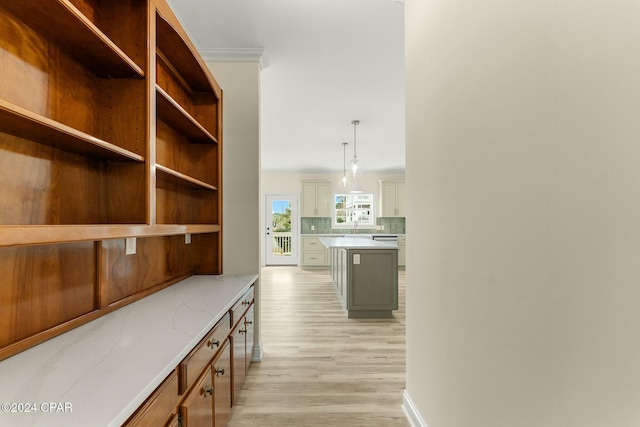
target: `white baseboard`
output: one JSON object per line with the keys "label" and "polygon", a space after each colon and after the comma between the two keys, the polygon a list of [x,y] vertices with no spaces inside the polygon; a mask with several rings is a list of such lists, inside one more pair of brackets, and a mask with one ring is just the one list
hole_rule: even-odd
{"label": "white baseboard", "polygon": [[257,345],[254,345],[252,349],[252,353],[251,362],[261,362],[264,354],[261,344]]}
{"label": "white baseboard", "polygon": [[406,389],[403,392],[403,402],[402,407],[408,419],[413,427],[428,427],[427,423],[424,420],[418,411],[410,397]]}

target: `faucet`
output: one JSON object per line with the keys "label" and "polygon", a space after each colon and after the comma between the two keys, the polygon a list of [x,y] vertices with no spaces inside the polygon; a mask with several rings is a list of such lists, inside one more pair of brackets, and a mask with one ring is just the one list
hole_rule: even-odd
{"label": "faucet", "polygon": [[357,230],[358,222],[356,221],[353,222],[354,226],[353,233],[356,234],[357,234]]}

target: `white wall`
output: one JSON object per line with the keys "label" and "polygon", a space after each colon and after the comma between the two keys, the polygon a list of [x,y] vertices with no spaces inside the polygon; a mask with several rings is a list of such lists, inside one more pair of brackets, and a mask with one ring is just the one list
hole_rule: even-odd
{"label": "white wall", "polygon": [[640,3],[636,0],[526,0],[452,1],[424,0],[405,3],[407,92],[407,190],[411,195],[419,191],[425,196],[408,198],[407,303],[407,394],[429,427],[604,427],[640,426],[640,199],[640,24]]}

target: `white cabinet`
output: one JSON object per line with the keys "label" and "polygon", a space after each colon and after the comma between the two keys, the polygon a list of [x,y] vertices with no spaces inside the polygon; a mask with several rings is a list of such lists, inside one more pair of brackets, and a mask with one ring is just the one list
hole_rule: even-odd
{"label": "white cabinet", "polygon": [[329,181],[302,181],[302,208],[301,217],[331,217],[331,190]]}
{"label": "white cabinet", "polygon": [[305,236],[301,238],[302,242],[301,259],[301,267],[327,267],[329,264],[329,251],[318,238],[322,236],[315,237]]}
{"label": "white cabinet", "polygon": [[397,240],[398,250],[398,266],[402,267],[406,266],[406,237],[402,236],[399,236]]}
{"label": "white cabinet", "polygon": [[380,187],[379,195],[380,200],[379,204],[380,208],[380,217],[405,217],[405,181],[379,181]]}

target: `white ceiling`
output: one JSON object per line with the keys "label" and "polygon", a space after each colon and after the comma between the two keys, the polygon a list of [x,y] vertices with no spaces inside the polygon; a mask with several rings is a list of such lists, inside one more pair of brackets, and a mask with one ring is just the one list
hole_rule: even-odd
{"label": "white ceiling", "polygon": [[342,171],[342,142],[348,142],[347,161],[353,154],[353,119],[361,120],[357,130],[357,153],[366,171],[403,172],[405,163],[404,60],[404,5],[397,0],[168,0],[199,50],[205,53],[227,48],[233,53],[264,51],[261,75],[261,145],[263,170],[310,172]]}

